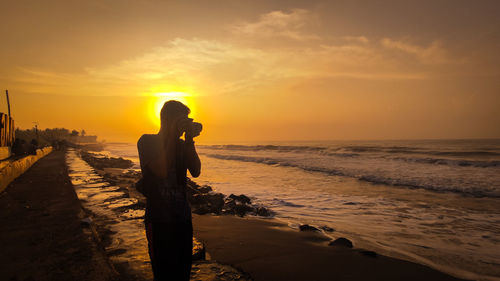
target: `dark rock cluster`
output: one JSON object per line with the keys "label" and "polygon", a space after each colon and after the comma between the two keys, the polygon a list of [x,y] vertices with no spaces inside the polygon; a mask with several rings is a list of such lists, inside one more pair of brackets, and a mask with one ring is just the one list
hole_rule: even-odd
{"label": "dark rock cluster", "polygon": [[[188,178],[187,187],[187,192],[188,200],[192,208],[193,213],[200,214],[237,215],[242,217],[246,215],[253,215],[267,217],[274,215],[272,211],[264,207],[253,204],[248,196],[244,195],[233,195],[225,196],[224,194],[213,191],[211,187],[207,185],[201,186]],[[82,150],[80,153],[81,157],[101,175],[108,182],[112,185],[121,186],[125,184],[128,186],[135,186],[141,176],[140,172],[132,170],[119,174],[107,173],[101,170],[105,168],[119,168],[126,169],[133,166],[132,161],[121,158],[106,157],[102,155],[98,155]],[[128,188],[123,189],[128,193]]]}
{"label": "dark rock cluster", "polygon": [[107,157],[108,156],[97,157],[88,152],[82,150],[80,153],[81,158],[84,160],[91,166],[97,169],[103,170],[105,168],[120,168],[125,169],[129,168],[133,166],[133,162],[130,160],[124,159],[120,157],[121,158]]}
{"label": "dark rock cluster", "polygon": [[320,230],[322,230],[326,232],[333,232],[336,230],[332,228],[325,225],[318,228],[307,224],[302,224],[304,225],[300,225],[299,228],[300,231],[307,231],[320,232]]}
{"label": "dark rock cluster", "polygon": [[244,216],[248,214],[253,215],[268,217],[273,215],[272,211],[264,207],[253,205],[250,198],[245,195],[236,195],[232,194],[226,197],[225,194],[214,192],[211,187],[206,185],[201,186],[188,179],[187,188],[188,186],[188,200],[191,205],[193,213],[200,214],[208,214],[210,213],[219,215],[222,214]]}
{"label": "dark rock cluster", "polygon": [[307,231],[317,232],[321,231],[317,228],[313,226],[306,224],[302,225],[299,226],[300,231]]}
{"label": "dark rock cluster", "polygon": [[329,246],[335,246],[340,247],[353,248],[353,244],[349,239],[341,237],[342,238],[337,238],[337,239],[329,243]]}

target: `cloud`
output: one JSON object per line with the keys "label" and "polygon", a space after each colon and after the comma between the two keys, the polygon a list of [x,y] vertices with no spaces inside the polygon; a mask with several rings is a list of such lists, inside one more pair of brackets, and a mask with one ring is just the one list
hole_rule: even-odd
{"label": "cloud", "polygon": [[[288,80],[342,78],[397,80],[404,79],[424,79],[427,74],[414,70],[402,71],[397,62],[389,60],[377,44],[371,44],[369,39],[358,39],[340,44],[300,45],[287,48],[268,48],[254,47],[215,40],[176,38],[141,55],[106,66],[86,68],[84,73],[76,74],[55,73],[41,70],[23,69],[22,82],[32,82],[37,84],[39,89],[49,92],[56,92],[69,89],[73,92],[91,91],[98,95],[98,91],[116,94],[137,94],[146,93],[151,89],[165,91],[179,90],[179,87],[187,87],[200,94],[249,92],[261,89],[267,85],[279,85]],[[408,48],[408,52],[415,52],[415,50]]]}
{"label": "cloud", "polygon": [[432,42],[429,46],[425,47],[420,46],[412,44],[403,41],[385,38],[381,40],[382,46],[386,48],[394,50],[398,50],[413,56],[417,58],[420,62],[428,64],[434,64],[449,63],[453,62],[448,53],[442,46],[441,42],[436,40]]}
{"label": "cloud", "polygon": [[233,25],[231,29],[235,34],[256,36],[263,37],[281,37],[300,41],[305,40],[318,39],[319,37],[306,31],[307,27],[313,23],[315,17],[310,11],[302,9],[294,9],[289,12],[278,11],[274,11],[261,15],[258,21],[252,22],[241,22]]}
{"label": "cloud", "polygon": [[[179,91],[183,88],[191,89],[199,94],[246,92],[258,91],[270,85],[278,86],[302,79],[350,78],[368,80],[401,80],[424,79],[435,76],[449,64],[456,62],[439,41],[434,41],[427,46],[419,46],[405,41],[387,37],[382,39],[362,36],[346,36],[334,38],[322,38],[317,35],[305,32],[315,17],[310,11],[296,9],[289,12],[275,11],[261,15],[258,21],[238,23],[231,27],[235,35],[218,40],[198,38],[175,38],[142,54],[109,65],[94,67],[88,66],[83,73],[75,74],[56,73],[42,70],[22,69],[23,75],[19,75],[20,82],[36,83],[39,89],[46,91],[62,91],[63,87],[74,92],[111,92],[115,94],[139,94],[154,91]],[[257,44],[262,41],[262,36],[269,37],[269,41],[282,42],[286,44]],[[439,67],[428,68],[428,64],[440,64]],[[308,38],[316,40],[303,41]],[[243,37],[248,40],[239,40]]]}
{"label": "cloud", "polygon": [[343,39],[350,42],[354,42],[366,44],[370,42],[370,41],[367,37],[363,36],[344,36]]}

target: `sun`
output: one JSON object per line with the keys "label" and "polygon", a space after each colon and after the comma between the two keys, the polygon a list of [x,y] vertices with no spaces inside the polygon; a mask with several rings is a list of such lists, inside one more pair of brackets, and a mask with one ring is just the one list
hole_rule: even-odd
{"label": "sun", "polygon": [[192,96],[190,94],[183,92],[167,92],[165,93],[157,93],[153,94],[151,99],[149,113],[151,121],[159,128],[161,123],[160,120],[160,113],[163,106],[166,101],[172,100],[176,100],[183,103],[191,109],[191,113],[190,116],[194,115],[195,107]]}

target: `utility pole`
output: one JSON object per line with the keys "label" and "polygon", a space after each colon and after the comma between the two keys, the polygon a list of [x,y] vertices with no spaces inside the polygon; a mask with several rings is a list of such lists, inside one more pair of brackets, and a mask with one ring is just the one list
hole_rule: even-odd
{"label": "utility pole", "polygon": [[38,132],[38,122],[34,122],[32,123],[36,125],[34,125],[36,136],[37,143],[39,141]]}
{"label": "utility pole", "polygon": [[10,103],[8,91],[7,89],[6,91],[7,104],[8,110],[8,114],[9,118],[11,116],[10,107]]}

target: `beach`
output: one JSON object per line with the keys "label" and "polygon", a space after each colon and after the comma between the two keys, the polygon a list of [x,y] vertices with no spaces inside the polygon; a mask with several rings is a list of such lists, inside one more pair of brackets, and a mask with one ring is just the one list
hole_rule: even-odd
{"label": "beach", "polygon": [[[31,276],[36,280],[65,280],[68,275],[73,280],[152,280],[145,244],[144,231],[133,231],[133,225],[141,228],[141,203],[132,189],[134,180],[129,170],[117,168],[94,169],[95,173],[90,176],[82,174],[82,170],[75,171],[70,161],[84,161],[71,150],[66,152],[56,151],[39,161],[26,173],[11,184],[0,196],[2,212],[1,225],[5,227],[0,241],[6,253],[2,257],[3,268],[1,274],[12,280],[24,280]],[[331,236],[317,230],[301,231],[292,228],[283,221],[268,217],[205,214],[201,215],[194,214],[193,221],[195,238],[204,244],[205,257],[193,263],[192,280],[414,280],[460,280],[451,276],[422,265],[389,257],[361,248],[354,242],[354,248],[344,245],[328,246],[333,240]],[[99,213],[88,204],[94,202],[92,196],[115,192],[119,189],[128,191],[126,196],[115,197],[122,205],[106,213]],[[81,194],[88,194],[90,187],[98,192],[84,199]],[[86,177],[85,183],[76,181],[75,174]],[[106,183],[105,178],[113,178],[112,184]],[[120,214],[110,220],[109,214]],[[125,225],[130,231],[122,230]],[[135,249],[131,244],[138,245]]]}
{"label": "beach", "polygon": [[352,249],[340,246],[327,246],[330,239],[317,232],[303,232],[291,230],[288,226],[274,219],[241,218],[230,216],[195,216],[193,222],[196,235],[206,243],[207,250],[213,259],[229,264],[250,274],[254,280],[461,280],[421,265],[379,255],[359,249]]}
{"label": "beach", "polygon": [[[331,232],[322,230],[323,234],[331,239],[344,237],[352,241],[356,246],[388,256],[425,265],[460,278],[478,280],[500,280],[500,246],[500,223],[498,219],[500,212],[500,142],[496,140],[407,140],[403,141],[327,141],[218,144],[206,144],[197,146],[202,162],[202,172],[200,177],[195,179],[199,185],[212,187],[213,191],[225,194],[244,194],[252,199],[252,204],[260,205],[270,209],[278,221],[297,231],[302,224],[335,229]],[[123,157],[134,162],[133,170],[139,166],[135,144],[113,143],[98,153]]]}

